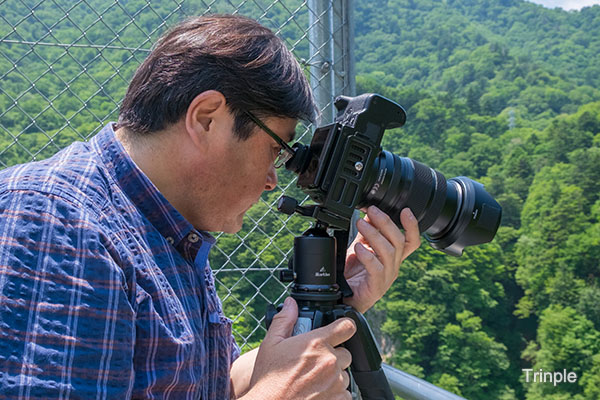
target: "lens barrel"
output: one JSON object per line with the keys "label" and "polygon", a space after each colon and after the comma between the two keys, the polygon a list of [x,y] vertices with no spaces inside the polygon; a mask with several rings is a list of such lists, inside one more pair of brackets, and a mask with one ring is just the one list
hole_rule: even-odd
{"label": "lens barrel", "polygon": [[398,156],[387,151],[382,151],[370,171],[370,181],[365,187],[365,192],[359,205],[361,207],[375,205],[390,216],[395,223],[400,226],[400,213],[403,208],[409,207],[419,222],[419,229],[434,248],[449,254],[457,256],[461,255],[464,247],[488,242],[492,240],[499,226],[501,217],[501,207],[484,189],[483,185],[466,177],[457,177],[446,180],[443,174],[423,164],[409,158]]}

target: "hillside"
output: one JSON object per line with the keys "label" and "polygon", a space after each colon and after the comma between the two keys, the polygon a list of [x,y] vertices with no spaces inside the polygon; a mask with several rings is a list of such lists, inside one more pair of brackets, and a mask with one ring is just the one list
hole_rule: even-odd
{"label": "hillside", "polygon": [[[465,175],[480,180],[504,207],[503,223],[493,244],[470,250],[461,259],[448,259],[424,247],[407,261],[396,284],[370,320],[382,324],[384,349],[394,364],[470,399],[511,398],[542,399],[599,399],[600,345],[600,289],[597,284],[600,271],[600,97],[598,89],[600,53],[600,7],[585,8],[580,12],[553,11],[521,0],[395,1],[359,1],[356,9],[358,91],[378,91],[407,107],[408,118],[404,129],[389,132],[383,141],[386,148],[439,168],[446,176]],[[577,383],[559,385],[526,383],[522,368],[549,371],[566,369],[577,373]]]}

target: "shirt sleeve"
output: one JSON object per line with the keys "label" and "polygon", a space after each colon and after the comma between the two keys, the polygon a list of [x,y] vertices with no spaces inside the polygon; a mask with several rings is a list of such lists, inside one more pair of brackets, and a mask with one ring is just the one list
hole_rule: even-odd
{"label": "shirt sleeve", "polygon": [[0,193],[0,398],[20,399],[37,398],[70,398],[91,399],[95,398],[124,399],[130,397],[133,381],[133,354],[135,335],[134,313],[128,298],[125,277],[116,260],[117,254],[90,211],[63,198],[49,194],[26,190],[14,190]]}

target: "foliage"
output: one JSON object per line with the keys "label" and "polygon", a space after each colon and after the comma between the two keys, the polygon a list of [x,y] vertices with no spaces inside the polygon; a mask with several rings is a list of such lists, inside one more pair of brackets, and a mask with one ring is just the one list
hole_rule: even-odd
{"label": "foliage", "polygon": [[[378,92],[404,105],[408,115],[405,127],[385,133],[383,148],[426,163],[449,176],[466,175],[481,181],[503,206],[503,224],[493,244],[469,250],[458,260],[443,257],[423,247],[403,264],[398,280],[374,312],[368,314],[373,323],[381,323],[382,349],[388,362],[471,399],[508,398],[566,398],[597,399],[598,356],[592,345],[599,332],[600,202],[600,109],[597,74],[589,72],[598,69],[600,37],[585,33],[600,23],[600,7],[585,8],[580,12],[552,11],[524,1],[509,0],[498,2],[480,0],[428,1],[394,0],[357,3],[357,86],[359,92]],[[575,385],[525,386],[522,367],[577,371],[579,378]],[[572,332],[574,339],[551,345],[548,334],[552,322],[560,318],[563,324],[557,331]],[[573,348],[564,358],[557,358],[561,346]]]}

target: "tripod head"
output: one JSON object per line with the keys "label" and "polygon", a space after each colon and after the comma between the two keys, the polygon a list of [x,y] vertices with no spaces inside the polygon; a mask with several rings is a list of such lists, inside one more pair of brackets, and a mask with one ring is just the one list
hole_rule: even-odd
{"label": "tripod head", "polygon": [[[350,318],[355,322],[357,329],[356,334],[343,345],[352,353],[351,374],[364,400],[393,400],[394,397],[381,366],[382,360],[371,330],[363,316],[351,307],[343,304],[343,298],[352,296],[352,291],[344,276],[344,270],[349,232],[350,221],[328,213],[319,205],[313,205],[306,207],[299,206],[295,199],[283,196],[278,203],[278,210],[289,215],[296,213],[317,219],[315,225],[294,239],[294,250],[287,269],[280,272],[280,281],[285,282],[292,282],[291,296],[296,300],[299,310],[299,315],[292,335],[298,335],[331,323],[340,318]],[[273,305],[267,309],[266,322],[268,328],[277,311]]]}
{"label": "tripod head", "polygon": [[[280,271],[280,281],[285,282],[293,282],[291,295],[296,300],[335,302],[341,303],[341,299],[345,297],[351,297],[353,293],[344,276],[344,270],[346,255],[346,247],[349,235],[348,229],[335,229],[327,222],[336,217],[336,227],[343,226],[349,227],[350,221],[327,213],[318,205],[312,205],[305,207],[299,206],[297,201],[291,197],[283,196],[279,199],[278,208],[280,212],[290,215],[294,213],[317,219],[315,225],[294,239],[294,250],[293,255],[288,264],[288,269]],[[327,231],[333,231],[333,238]]]}

